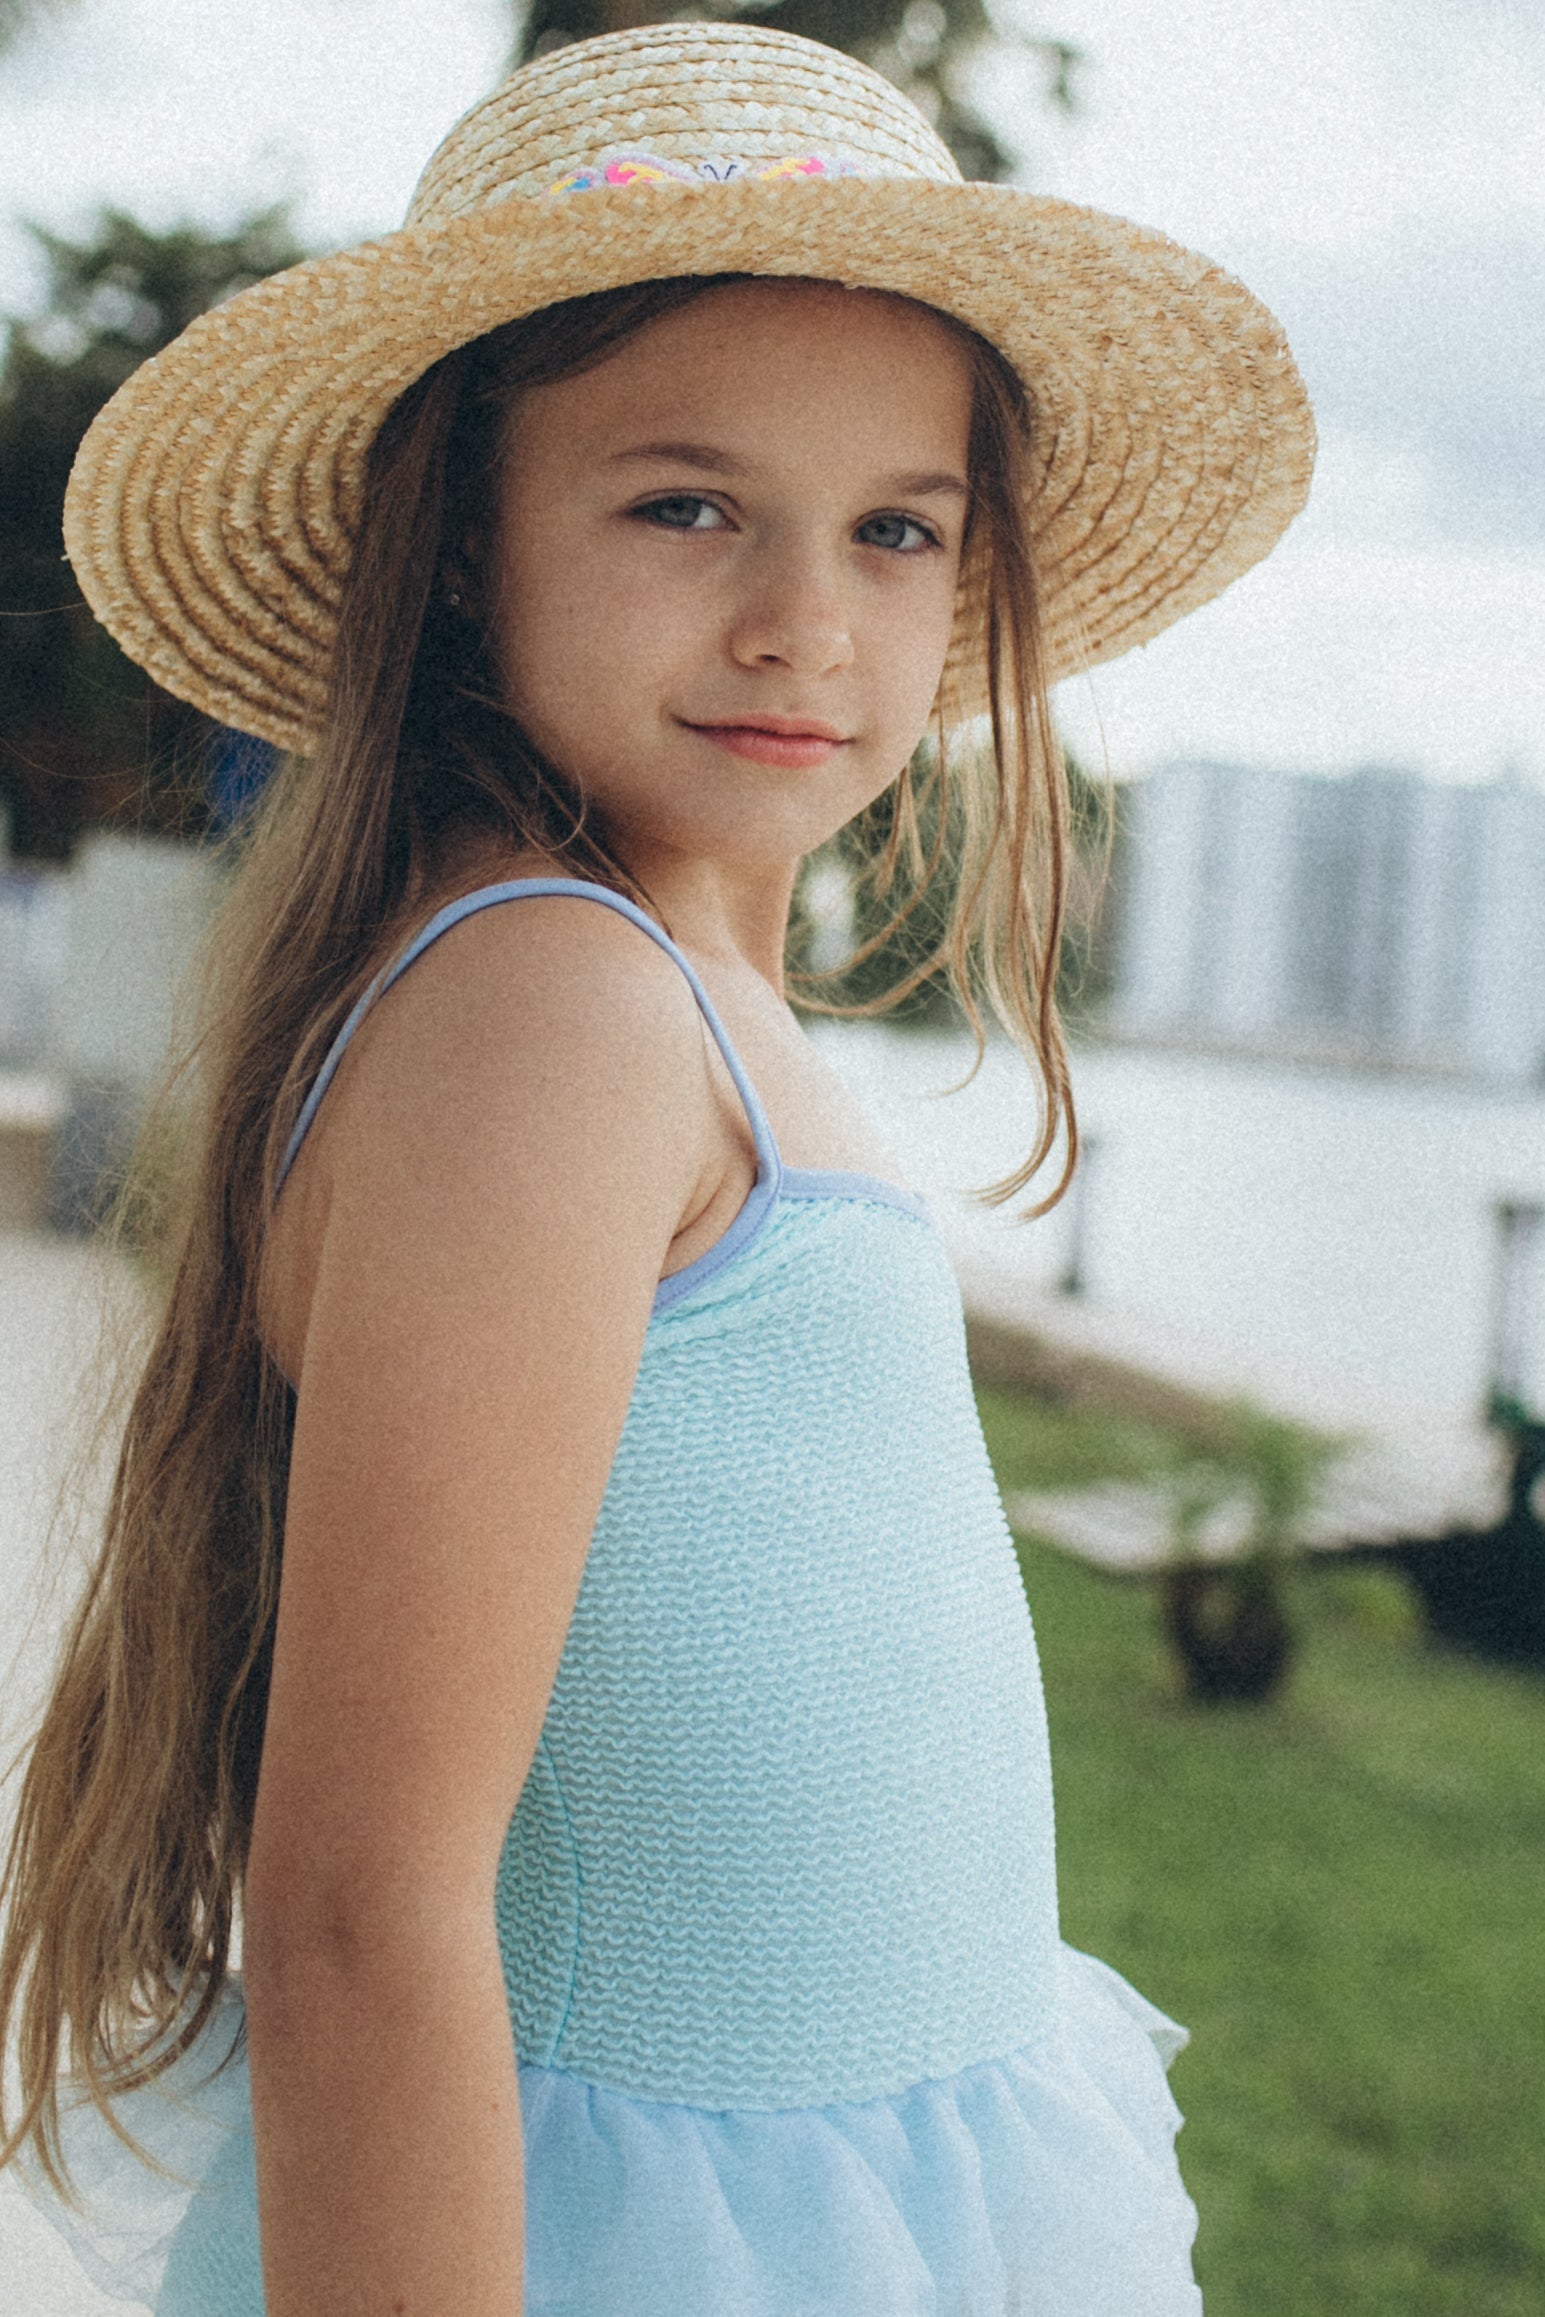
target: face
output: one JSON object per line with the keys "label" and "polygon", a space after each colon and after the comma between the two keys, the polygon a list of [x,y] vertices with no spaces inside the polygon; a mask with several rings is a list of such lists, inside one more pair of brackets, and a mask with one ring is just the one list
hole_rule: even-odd
{"label": "face", "polygon": [[915,304],[833,285],[761,282],[727,285],[652,323],[591,371],[524,394],[513,414],[502,488],[494,598],[497,646],[509,704],[534,743],[599,807],[612,840],[637,869],[656,856],[785,867],[816,846],[896,779],[924,731],[948,647],[966,513],[970,359],[956,334]]}

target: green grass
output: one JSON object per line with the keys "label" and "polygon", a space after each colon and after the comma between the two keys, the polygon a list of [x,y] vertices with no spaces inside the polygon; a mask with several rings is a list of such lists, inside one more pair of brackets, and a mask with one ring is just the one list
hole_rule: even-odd
{"label": "green grass", "polygon": [[[1210,2317],[1541,2317],[1545,2288],[1545,1682],[1431,1652],[1397,1579],[1364,1569],[1304,1568],[1287,1579],[1301,1649],[1283,1695],[1263,1708],[1200,1708],[1183,1703],[1147,1585],[1104,1577],[1027,1538],[1021,1556],[1042,1650],[1056,1774],[1064,1935],[1110,1961],[1193,2031],[1172,2078],[1185,2112],[1181,2164],[1202,2215],[1196,2262]],[[983,1420],[1004,1487],[1058,1486],[1135,1470],[1166,1443],[1006,1393],[983,1393]]]}

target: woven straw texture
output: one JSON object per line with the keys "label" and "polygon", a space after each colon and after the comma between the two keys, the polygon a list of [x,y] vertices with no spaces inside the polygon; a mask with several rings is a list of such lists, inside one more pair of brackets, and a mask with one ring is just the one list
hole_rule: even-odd
{"label": "woven straw texture", "polygon": [[[1315,445],[1307,399],[1278,324],[1241,284],[1197,255],[1127,221],[1004,187],[962,184],[951,157],[907,100],[881,77],[837,52],[788,35],[731,25],[676,24],[622,33],[564,48],[517,72],[455,127],[426,169],[401,232],[269,278],[202,317],[132,377],[100,414],[80,449],[66,501],[65,542],[88,602],[125,649],[166,688],[233,726],[303,752],[313,745],[328,702],[331,658],[370,444],[393,401],[438,358],[487,330],[566,297],[665,275],[730,271],[817,277],[903,294],[953,313],[1000,348],[1025,380],[1034,416],[1032,522],[1054,676],[1116,656],[1215,595],[1267,551],[1305,501]],[[739,167],[729,180],[556,187],[617,153],[648,155],[670,168]],[[946,683],[962,706],[981,704],[980,620],[966,579]],[[821,175],[766,178],[748,172],[815,155]]]}

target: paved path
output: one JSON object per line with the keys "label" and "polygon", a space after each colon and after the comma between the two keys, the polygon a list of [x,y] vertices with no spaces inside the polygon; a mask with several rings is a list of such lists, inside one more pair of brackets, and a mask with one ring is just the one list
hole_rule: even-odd
{"label": "paved path", "polygon": [[[1326,1550],[1494,1524],[1506,1508],[1507,1459],[1503,1441],[1481,1423],[1398,1388],[1244,1347],[1198,1341],[1152,1318],[1058,1293],[1024,1276],[968,1222],[944,1216],[972,1327],[974,1363],[979,1374],[1033,1385],[1171,1425],[1202,1440],[1227,1402],[1244,1395],[1265,1414],[1288,1419],[1341,1444],[1302,1523],[1302,1542]],[[1136,1572],[1161,1563],[1173,1549],[1173,1499],[1164,1486],[1134,1483],[1056,1494],[1022,1491],[1009,1506],[1011,1518],[1101,1566]],[[1237,1498],[1211,1507],[1196,1543],[1205,1557],[1226,1558],[1239,1550],[1251,1531],[1251,1509]]]}
{"label": "paved path", "polygon": [[[0,1232],[0,1748],[8,1761],[28,1723],[47,1669],[79,1547],[71,1544],[68,1519],[49,1536],[52,1512],[84,1431],[105,1318],[121,1329],[134,1310],[133,1284],[86,1243]],[[8,2173],[0,2175],[0,2310],[4,2317],[122,2317],[137,2305],[106,2299],[87,2284],[51,2228],[23,2202]],[[101,1485],[100,1470],[78,1486],[72,1501],[82,1512]],[[0,1792],[0,1833],[9,1825],[10,1786]]]}

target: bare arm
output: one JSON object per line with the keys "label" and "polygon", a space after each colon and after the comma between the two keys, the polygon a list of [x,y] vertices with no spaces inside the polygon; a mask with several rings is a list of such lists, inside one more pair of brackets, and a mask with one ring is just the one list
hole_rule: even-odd
{"label": "bare arm", "polygon": [[707,1082],[692,999],[671,963],[593,903],[545,901],[490,911],[443,938],[368,1021],[325,1109],[325,1221],[300,1377],[277,1642],[246,1902],[246,1977],[266,2300],[271,2317],[516,2317],[522,2305],[522,2164],[516,2066],[492,1913],[497,1856],[535,1749],[667,1246],[713,1163]]}

